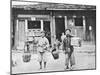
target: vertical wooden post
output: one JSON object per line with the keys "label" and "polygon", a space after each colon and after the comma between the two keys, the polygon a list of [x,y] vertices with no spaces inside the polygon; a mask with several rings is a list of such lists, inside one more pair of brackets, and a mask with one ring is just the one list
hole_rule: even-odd
{"label": "vertical wooden post", "polygon": [[53,29],[54,37],[54,41],[56,38],[56,31],[55,20],[55,16],[53,16]]}
{"label": "vertical wooden post", "polygon": [[43,20],[41,20],[41,31],[43,31]]}
{"label": "vertical wooden post", "polygon": [[19,27],[18,29],[19,25],[18,27],[19,23],[18,25],[19,22],[17,18],[16,22],[15,33],[15,48],[17,48],[19,39],[18,40],[19,35],[18,37],[18,33]]}
{"label": "vertical wooden post", "polygon": [[85,16],[81,16],[83,17],[83,34],[84,34],[83,38],[85,41],[86,37],[84,36],[86,36],[85,32],[86,34],[86,25]]}
{"label": "vertical wooden post", "polygon": [[19,28],[18,24],[19,22],[17,18],[16,23],[16,27],[17,25],[16,29],[18,32],[18,26]]}
{"label": "vertical wooden post", "polygon": [[67,16],[64,16],[65,20],[65,29],[67,29],[68,28],[67,23]]}
{"label": "vertical wooden post", "polygon": [[51,44],[53,47],[53,23],[52,16],[50,16],[50,24],[51,36]]}
{"label": "vertical wooden post", "polygon": [[55,30],[56,32],[55,23],[55,16],[51,16],[51,25],[50,23],[51,31],[51,45],[53,46],[54,43],[56,38],[56,34]]}
{"label": "vertical wooden post", "polygon": [[25,21],[25,42],[27,38],[28,28],[28,23],[26,18]]}
{"label": "vertical wooden post", "polygon": [[25,19],[25,31],[26,33],[28,28],[27,23],[27,19]]}

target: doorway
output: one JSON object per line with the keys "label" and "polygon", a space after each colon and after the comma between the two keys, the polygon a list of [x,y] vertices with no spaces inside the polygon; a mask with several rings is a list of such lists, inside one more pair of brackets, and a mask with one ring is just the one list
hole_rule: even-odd
{"label": "doorway", "polygon": [[60,42],[61,40],[61,36],[62,34],[65,30],[65,24],[64,17],[56,17],[55,20],[56,32],[56,40],[57,38]]}
{"label": "doorway", "polygon": [[51,43],[51,34],[50,25],[50,21],[43,21],[43,29],[46,33],[46,36],[49,41],[50,45]]}

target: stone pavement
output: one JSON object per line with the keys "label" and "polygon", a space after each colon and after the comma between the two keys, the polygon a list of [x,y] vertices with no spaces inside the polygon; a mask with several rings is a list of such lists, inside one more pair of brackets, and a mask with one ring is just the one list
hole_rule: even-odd
{"label": "stone pavement", "polygon": [[[47,67],[46,69],[39,70],[39,66],[38,59],[37,61],[38,56],[37,54],[33,54],[32,52],[31,56],[32,54],[31,61],[27,63],[26,63],[22,61],[22,58],[23,52],[18,52],[14,51],[16,52],[12,52],[12,58],[17,61],[17,65],[14,67],[12,67],[12,73],[29,73],[40,72],[55,71],[64,71],[65,66],[64,65],[65,60],[65,56],[62,51],[60,51],[59,58],[60,59],[54,60],[50,52],[49,51],[47,56],[48,60]],[[83,42],[82,47],[73,47],[75,48],[74,50],[75,60],[76,64],[73,66],[73,70],[77,70],[88,69],[95,69],[95,45],[91,44],[84,44]]]}

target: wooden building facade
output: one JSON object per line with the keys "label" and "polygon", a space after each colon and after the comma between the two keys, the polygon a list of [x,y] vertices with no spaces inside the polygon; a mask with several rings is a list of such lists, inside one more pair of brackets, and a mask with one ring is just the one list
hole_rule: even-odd
{"label": "wooden building facade", "polygon": [[40,35],[39,31],[44,30],[46,33],[46,35],[49,40],[52,46],[54,43],[55,39],[61,40],[60,38],[62,33],[67,29],[67,28],[72,30],[72,34],[78,37],[82,38],[82,40],[87,41],[91,41],[95,42],[96,38],[96,6],[84,5],[79,5],[67,4],[51,3],[47,3],[37,2],[37,4],[33,5],[16,5],[12,4],[11,15],[11,26],[12,28],[11,33],[13,37],[12,40],[12,45],[17,48],[19,49],[23,49],[24,47],[25,42],[27,37],[32,36],[33,36],[33,34],[37,37],[41,36]]}

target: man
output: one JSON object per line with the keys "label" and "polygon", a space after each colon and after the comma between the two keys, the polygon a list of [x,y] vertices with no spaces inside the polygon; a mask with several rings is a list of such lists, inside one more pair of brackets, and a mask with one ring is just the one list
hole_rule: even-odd
{"label": "man", "polygon": [[46,68],[47,59],[46,52],[47,54],[47,50],[49,46],[49,42],[47,38],[45,36],[45,32],[43,31],[41,31],[41,36],[38,41],[38,47],[37,51],[38,49],[39,59],[40,69],[42,69],[42,61],[44,64],[44,68]]}
{"label": "man", "polygon": [[64,33],[62,33],[61,38],[62,43],[65,37]]}
{"label": "man", "polygon": [[32,40],[33,48],[33,53],[34,53],[38,52],[36,51],[37,49],[37,45],[38,41],[36,39],[35,35],[33,35],[33,42]]}
{"label": "man", "polygon": [[58,51],[60,48],[61,43],[60,42],[57,38],[55,41],[55,46],[56,44]]}
{"label": "man", "polygon": [[63,41],[63,48],[65,55],[65,63],[66,69],[69,69],[69,64],[70,62],[70,66],[71,68],[73,64],[74,66],[72,59],[71,61],[72,57],[72,54],[74,49],[72,45],[71,44],[71,39],[73,36],[71,34],[71,30],[70,29],[66,29],[65,32],[65,36],[66,36]]}

